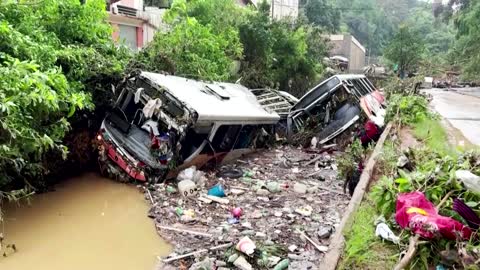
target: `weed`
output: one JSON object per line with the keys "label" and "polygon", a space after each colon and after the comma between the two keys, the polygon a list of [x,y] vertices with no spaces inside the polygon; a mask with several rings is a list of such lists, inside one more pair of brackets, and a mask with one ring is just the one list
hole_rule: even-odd
{"label": "weed", "polygon": [[361,205],[352,218],[352,222],[351,226],[347,226],[348,230],[345,232],[346,246],[344,255],[338,269],[392,269],[398,259],[399,250],[397,246],[389,242],[385,242],[375,236],[375,228],[376,212],[374,203],[368,199],[361,203]]}
{"label": "weed", "polygon": [[439,121],[440,120],[434,119],[423,119],[413,124],[414,132],[415,137],[426,144],[426,146],[438,152],[443,155],[447,155],[456,156],[457,154],[454,148],[447,143],[448,137],[446,132]]}

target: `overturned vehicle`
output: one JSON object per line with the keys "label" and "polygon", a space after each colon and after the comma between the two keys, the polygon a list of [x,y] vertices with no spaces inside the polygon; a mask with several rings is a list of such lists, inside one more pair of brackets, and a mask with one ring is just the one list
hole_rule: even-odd
{"label": "overturned vehicle", "polygon": [[100,169],[102,173],[121,181],[135,180],[153,182],[173,177],[181,170],[194,165],[199,168],[208,164],[214,165],[239,156],[265,144],[274,131],[274,127],[280,118],[277,113],[265,110],[258,102],[255,96],[246,88],[238,84],[222,83],[207,83],[175,76],[145,72],[141,72],[133,76],[123,84],[113,110],[105,118],[96,139],[98,145]]}
{"label": "overturned vehicle", "polygon": [[307,130],[314,130],[316,140],[316,144],[323,144],[335,138],[363,118],[369,119],[370,124],[380,128],[384,125],[384,118],[386,113],[384,97],[364,75],[358,75],[354,74],[350,75],[345,74],[333,76],[316,86],[304,95],[295,105],[291,107],[290,112],[287,118],[287,132],[289,137],[295,137],[295,134],[301,133]]}

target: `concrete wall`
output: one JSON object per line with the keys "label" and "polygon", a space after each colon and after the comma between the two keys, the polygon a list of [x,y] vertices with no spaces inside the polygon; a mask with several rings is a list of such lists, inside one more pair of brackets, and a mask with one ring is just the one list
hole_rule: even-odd
{"label": "concrete wall", "polygon": [[340,35],[329,35],[331,48],[329,54],[330,56],[339,55],[345,57],[349,60],[349,67],[348,71],[352,73],[362,73],[363,69],[365,65],[365,56],[366,50],[352,35],[346,34]]}

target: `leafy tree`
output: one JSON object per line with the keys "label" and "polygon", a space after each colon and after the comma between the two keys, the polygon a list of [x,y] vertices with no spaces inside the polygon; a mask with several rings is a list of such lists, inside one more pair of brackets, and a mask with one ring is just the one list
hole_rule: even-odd
{"label": "leafy tree", "polygon": [[405,72],[411,72],[417,67],[419,63],[422,58],[423,54],[425,48],[420,36],[416,33],[411,30],[407,25],[401,26],[396,34],[387,47],[384,51],[384,55],[388,60],[397,65],[400,76],[405,75]]}
{"label": "leafy tree", "polygon": [[165,71],[183,76],[211,80],[228,80],[231,76],[234,61],[242,58],[242,46],[239,39],[238,26],[243,13],[231,0],[196,0],[187,2],[183,0],[174,1],[171,9],[165,16],[165,20],[170,26],[169,31],[157,33],[154,39],[134,62],[133,66],[152,71]]}
{"label": "leafy tree", "polygon": [[308,0],[304,8],[304,12],[309,21],[310,22],[317,26],[324,28],[326,31],[334,33],[340,30],[340,10],[335,8],[329,0]]}
{"label": "leafy tree", "polygon": [[457,30],[457,40],[451,54],[451,58],[453,59],[453,63],[461,67],[464,72],[464,77],[475,79],[480,72],[480,52],[478,49],[478,41],[480,38],[480,1],[476,0],[470,0],[465,8],[461,9],[457,15],[455,23]]}
{"label": "leafy tree", "polygon": [[[94,106],[93,100],[105,102],[101,97],[115,80],[120,77],[129,54],[120,48],[115,47],[111,39],[111,28],[106,20],[105,1],[93,0],[83,5],[77,0],[45,0],[40,3],[35,1],[6,2],[0,5],[0,79],[0,191],[4,186],[15,187],[21,186],[21,179],[37,185],[49,171],[58,158],[66,158],[69,151],[63,138],[71,131],[71,123],[81,119],[84,110],[91,110]],[[55,159],[45,158],[53,153],[55,154]],[[57,166],[57,170],[63,166]]]}

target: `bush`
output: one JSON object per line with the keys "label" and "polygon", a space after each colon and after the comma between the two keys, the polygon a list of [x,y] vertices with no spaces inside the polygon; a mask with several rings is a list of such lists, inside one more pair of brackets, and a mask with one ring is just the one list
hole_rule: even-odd
{"label": "bush", "polygon": [[106,91],[110,91],[110,84],[122,76],[124,66],[129,56],[128,51],[115,47],[111,39],[111,28],[106,20],[105,1],[99,0],[88,1],[83,5],[77,0],[46,0],[39,3],[16,4],[12,2],[0,5],[0,90],[0,191],[6,186],[13,187],[22,187],[22,179],[37,185],[49,170],[49,163],[55,163],[55,159],[47,161],[46,156],[53,153],[60,158],[66,158],[68,153],[64,138],[71,129],[71,123],[81,118],[84,110],[91,110],[94,106],[94,101],[100,101]]}

